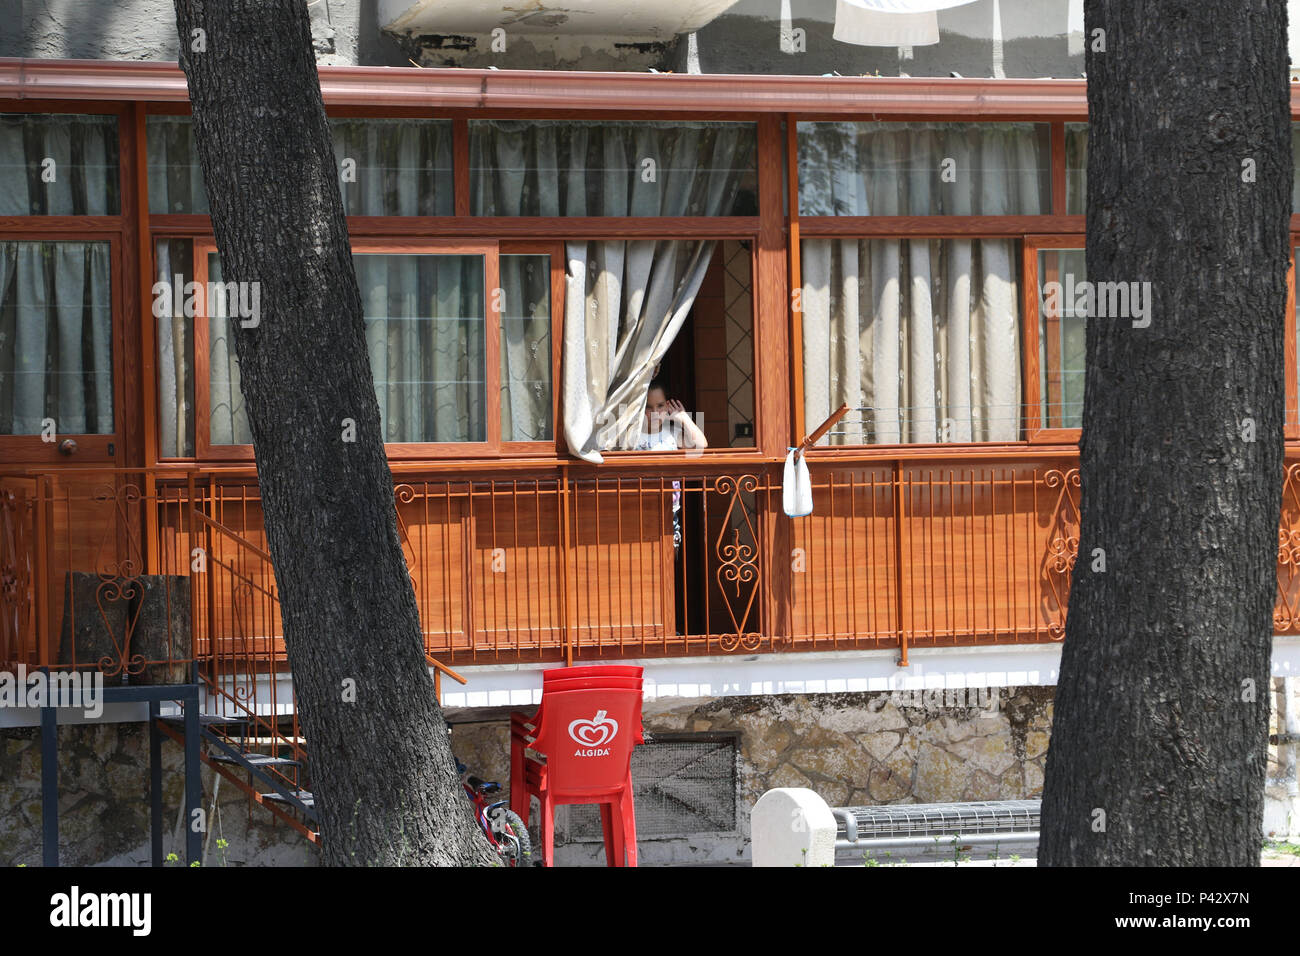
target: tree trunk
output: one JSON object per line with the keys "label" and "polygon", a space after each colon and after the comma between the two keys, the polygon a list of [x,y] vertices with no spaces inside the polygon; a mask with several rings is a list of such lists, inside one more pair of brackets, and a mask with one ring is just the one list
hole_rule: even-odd
{"label": "tree trunk", "polygon": [[496,859],[475,825],[455,772],[445,724],[428,673],[416,603],[396,528],[393,486],[385,452],[337,171],[314,60],[305,0],[175,0],[182,65],[189,83],[196,146],[203,169],[225,281],[260,284],[258,322],[232,321],[254,447],[266,529],[282,606],[284,637],[311,761],[327,865],[415,865],[484,863]]}
{"label": "tree trunk", "polygon": [[1283,455],[1285,306],[1292,168],[1286,9],[1283,0],[1248,0],[1227,6],[1191,0],[1087,0],[1085,30],[1090,120],[1086,258],[1089,281],[1150,282],[1150,319],[1089,314],[1086,331],[1086,388],[1081,449],[1082,523],[1069,607],[1043,801],[1040,865],[1259,865]]}

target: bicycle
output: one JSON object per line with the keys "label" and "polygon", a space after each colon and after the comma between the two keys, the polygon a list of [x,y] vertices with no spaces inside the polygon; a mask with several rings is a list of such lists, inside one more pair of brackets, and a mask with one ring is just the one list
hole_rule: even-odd
{"label": "bicycle", "polygon": [[506,866],[517,867],[531,865],[531,839],[520,817],[508,808],[508,801],[490,801],[488,796],[501,793],[500,782],[484,781],[474,775],[467,774],[467,766],[457,759],[456,766],[464,789],[474,808],[475,818],[483,832]]}

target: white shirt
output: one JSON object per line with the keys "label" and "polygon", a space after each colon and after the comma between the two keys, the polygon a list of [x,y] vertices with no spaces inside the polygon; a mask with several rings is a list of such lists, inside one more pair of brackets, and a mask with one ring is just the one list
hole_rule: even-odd
{"label": "white shirt", "polygon": [[675,437],[666,422],[657,433],[649,433],[642,431],[634,448],[639,451],[675,451],[680,449]]}
{"label": "white shirt", "polygon": [[[639,451],[675,451],[680,449],[669,423],[665,422],[657,433],[649,433],[642,431],[634,448]],[[680,481],[673,480],[672,485],[674,490],[673,497],[673,508],[674,514],[680,510]]]}

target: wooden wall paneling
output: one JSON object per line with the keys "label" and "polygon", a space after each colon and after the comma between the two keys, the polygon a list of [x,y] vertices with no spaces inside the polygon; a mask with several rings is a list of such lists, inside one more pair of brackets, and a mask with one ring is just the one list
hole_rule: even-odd
{"label": "wooden wall paneling", "polygon": [[[694,407],[687,410],[701,416],[701,426],[711,447],[729,447],[731,437],[728,431],[726,365],[727,361],[725,301],[723,275],[723,262],[725,255],[722,243],[718,243],[692,309],[691,317],[695,390]],[[689,403],[690,396],[681,396]]]}
{"label": "wooden wall paneling", "polygon": [[560,503],[552,483],[500,481],[494,492],[474,496],[475,530],[472,565],[477,584],[475,591],[475,616],[480,623],[474,634],[475,645],[496,656],[517,653],[525,657],[554,656],[563,648],[559,565],[562,559],[558,528]]}

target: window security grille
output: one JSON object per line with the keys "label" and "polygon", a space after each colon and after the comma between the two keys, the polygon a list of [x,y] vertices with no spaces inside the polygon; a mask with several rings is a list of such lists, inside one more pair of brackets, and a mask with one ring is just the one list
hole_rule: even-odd
{"label": "window security grille", "polygon": [[[639,839],[707,832],[730,832],[736,830],[737,773],[735,737],[727,735],[695,735],[655,735],[653,742],[634,750],[631,767],[633,780],[637,831]],[[599,842],[602,838],[599,808],[593,804],[558,807],[556,813],[556,843]]]}

